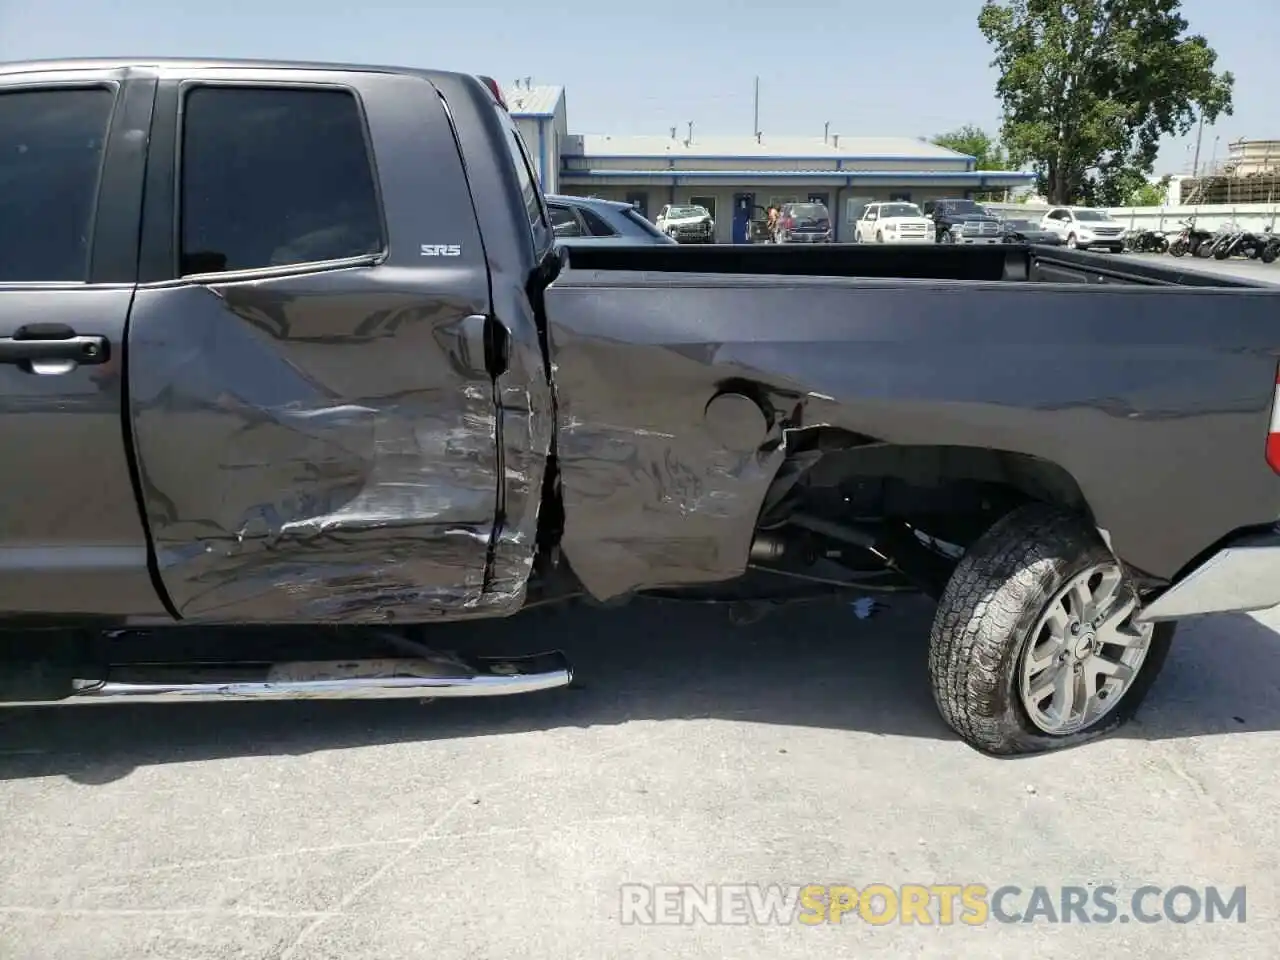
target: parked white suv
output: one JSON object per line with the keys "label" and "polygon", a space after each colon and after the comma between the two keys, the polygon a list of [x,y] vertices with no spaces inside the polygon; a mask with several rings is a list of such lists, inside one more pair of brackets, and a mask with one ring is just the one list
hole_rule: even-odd
{"label": "parked white suv", "polygon": [[706,208],[699,205],[683,204],[666,204],[662,209],[655,221],[656,228],[680,243],[714,243],[715,226],[713,218]]}
{"label": "parked white suv", "polygon": [[868,205],[855,225],[855,241],[861,243],[869,242],[886,243],[932,243],[936,242],[934,223],[924,216],[919,207],[912,203],[897,201],[893,202],[873,203]]}
{"label": "parked white suv", "polygon": [[1125,228],[1105,210],[1082,207],[1060,207],[1051,209],[1041,220],[1041,229],[1057,234],[1068,247],[1082,249],[1107,249],[1118,254],[1124,250]]}

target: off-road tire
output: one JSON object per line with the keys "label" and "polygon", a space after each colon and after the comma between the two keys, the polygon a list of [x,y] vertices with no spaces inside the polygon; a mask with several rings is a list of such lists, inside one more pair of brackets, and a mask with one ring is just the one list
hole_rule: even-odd
{"label": "off-road tire", "polygon": [[1175,624],[1156,624],[1146,657],[1121,701],[1092,726],[1065,736],[1048,735],[1033,724],[1018,694],[1018,671],[1023,649],[1050,599],[1075,575],[1112,556],[1098,534],[1083,520],[1048,505],[1034,504],[1015,509],[993,525],[963,556],[946,588],[937,610],[930,637],[929,672],[935,702],[946,723],[970,745],[990,755],[1008,756],[1039,753],[1079,745],[1114,731],[1132,717],[1157,677],[1167,657]]}

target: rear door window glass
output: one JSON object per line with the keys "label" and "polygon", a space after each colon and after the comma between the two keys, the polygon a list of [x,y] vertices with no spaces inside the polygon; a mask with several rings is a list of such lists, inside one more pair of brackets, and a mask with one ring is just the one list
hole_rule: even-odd
{"label": "rear door window glass", "polygon": [[0,282],[79,281],[86,280],[93,223],[106,137],[116,94],[108,88],[63,88],[0,92]]}
{"label": "rear door window glass", "polygon": [[182,275],[276,267],[381,254],[386,244],[373,167],[360,106],[355,96],[346,90],[251,87],[197,87],[185,99],[182,151],[180,271]]}
{"label": "rear door window glass", "polygon": [[606,237],[618,235],[616,231],[601,217],[588,208],[582,207],[579,212],[591,235],[598,237]]}
{"label": "rear door window glass", "polygon": [[548,209],[554,233],[558,237],[577,237],[583,234],[582,227],[572,209],[565,206],[549,205]]}
{"label": "rear door window glass", "polygon": [[666,239],[667,235],[660,230],[652,223],[648,219],[644,217],[640,211],[634,208],[629,208],[624,211],[624,216],[643,231],[655,237]]}

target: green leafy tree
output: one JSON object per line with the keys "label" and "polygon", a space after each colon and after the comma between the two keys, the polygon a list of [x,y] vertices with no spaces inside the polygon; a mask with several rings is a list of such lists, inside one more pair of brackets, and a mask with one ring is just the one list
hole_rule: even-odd
{"label": "green leafy tree", "polygon": [[1180,0],[986,0],[978,19],[979,29],[997,52],[992,64],[1000,73],[996,89],[1003,106],[1002,140],[1014,164],[1029,164],[1038,175],[1040,192],[1053,204],[1080,202],[1118,206],[1142,186],[1153,167],[1162,137],[1187,133],[1201,115],[1209,123],[1232,112],[1233,75],[1215,71],[1217,56],[1202,36],[1188,34]]}
{"label": "green leafy tree", "polygon": [[1008,158],[998,140],[979,127],[969,124],[952,131],[935,136],[932,143],[974,157],[977,170],[1005,170],[1010,169]]}
{"label": "green leafy tree", "polygon": [[1124,205],[1131,206],[1163,206],[1167,198],[1171,177],[1166,175],[1157,182],[1145,182],[1132,191],[1127,198]]}
{"label": "green leafy tree", "polygon": [[[977,170],[1005,170],[1012,169],[1008,156],[998,140],[976,125],[968,124],[955,130],[935,136],[932,140],[933,143],[975,158],[975,166]],[[980,200],[996,200],[1005,198],[1006,190],[990,190],[974,194],[974,198]]]}

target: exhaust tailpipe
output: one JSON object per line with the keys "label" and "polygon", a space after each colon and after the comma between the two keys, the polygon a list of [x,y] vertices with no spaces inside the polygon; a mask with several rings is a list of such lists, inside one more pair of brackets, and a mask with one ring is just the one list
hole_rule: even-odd
{"label": "exhaust tailpipe", "polygon": [[572,680],[572,668],[562,653],[555,651],[528,656],[507,658],[466,658],[444,653],[412,658],[256,663],[155,663],[111,665],[99,679],[73,679],[66,697],[47,699],[23,699],[0,701],[0,706],[63,705],[114,702],[189,702],[255,700],[450,698],[512,695],[567,686]]}

